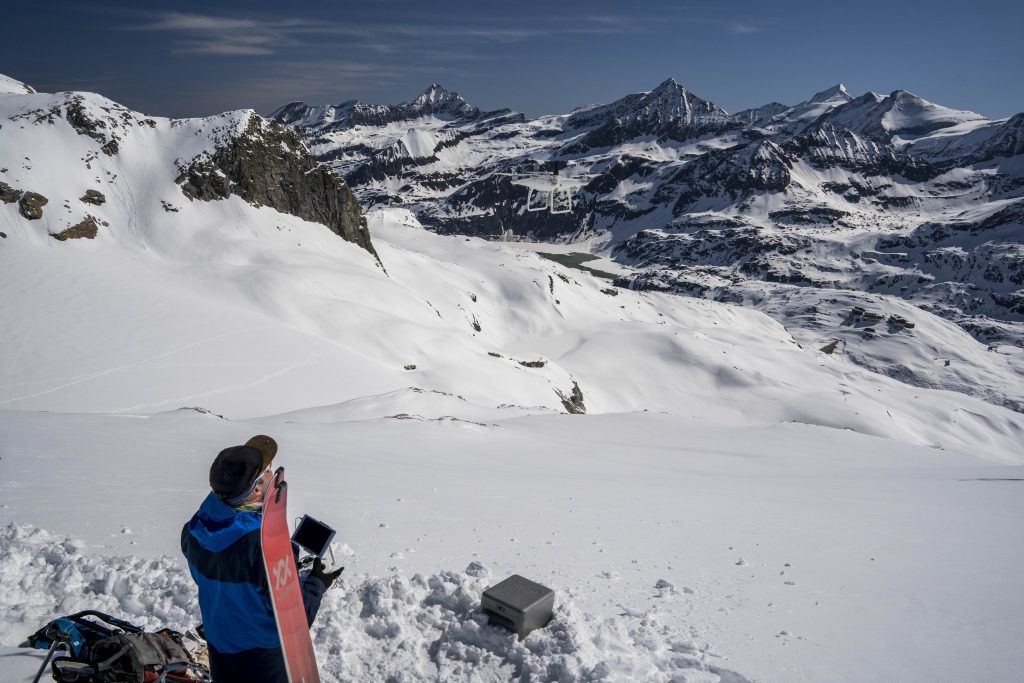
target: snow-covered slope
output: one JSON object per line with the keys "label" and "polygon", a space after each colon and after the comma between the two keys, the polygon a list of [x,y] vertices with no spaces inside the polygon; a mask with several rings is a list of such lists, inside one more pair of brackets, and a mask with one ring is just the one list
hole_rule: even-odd
{"label": "snow-covered slope", "polygon": [[896,90],[886,97],[871,93],[829,111],[815,120],[820,123],[830,123],[873,138],[888,141],[890,136],[898,135],[905,137],[928,134],[937,130],[973,121],[981,121],[985,118],[974,112],[955,110],[934,104],[903,90]]}
{"label": "snow-covered slope", "polygon": [[[5,95],[0,144],[16,152],[0,178],[17,198],[0,204],[0,346],[7,351],[0,381],[0,646],[12,648],[49,618],[86,607],[112,610],[151,626],[187,627],[199,619],[194,592],[178,553],[178,531],[205,493],[210,458],[221,448],[262,432],[276,436],[291,484],[292,510],[332,521],[343,544],[347,584],[329,594],[313,635],[326,680],[633,680],[743,683],[752,680],[930,680],[946,675],[1002,679],[1023,665],[1014,638],[1021,621],[1018,529],[1024,417],[988,397],[911,385],[857,364],[897,364],[976,387],[1020,373],[1020,354],[991,352],[958,329],[900,307],[884,311],[917,319],[914,344],[894,330],[883,345],[858,349],[853,333],[832,353],[752,306],[623,288],[511,244],[429,232],[409,209],[378,208],[342,221],[345,192],[328,183],[336,204],[313,202],[312,190],[278,195],[267,178],[318,177],[301,148],[248,111],[185,122],[149,119],[94,94]],[[545,582],[559,593],[555,622],[521,642],[485,624],[477,608],[482,588],[514,572]],[[36,661],[12,651],[0,664],[0,678]],[[838,326],[793,295],[792,314]],[[750,164],[769,168],[782,146],[767,142]],[[85,216],[95,216],[96,235],[64,234]],[[341,237],[364,220],[373,245]],[[1021,386],[1010,379],[993,387],[1004,397]],[[951,353],[926,362],[925,343]]]}
{"label": "snow-covered slope", "polygon": [[[527,675],[538,681],[864,682],[1013,679],[1024,662],[1017,640],[1022,624],[1021,530],[1020,466],[993,466],[973,455],[923,448],[840,430],[785,423],[761,427],[653,413],[528,417],[485,424],[392,419],[330,422],[287,419],[224,420],[190,411],[140,417],[0,411],[2,464],[0,523],[0,646],[12,647],[51,617],[87,608],[101,608],[153,628],[196,626],[195,590],[177,550],[180,527],[203,497],[209,462],[219,448],[268,432],[282,444],[278,460],[289,472],[291,514],[309,513],[337,527],[345,573],[341,585],[328,593],[313,633],[324,681],[507,680]],[[484,623],[478,607],[482,589],[517,572],[556,590],[555,621],[522,641]],[[28,682],[39,663],[17,650],[0,657],[0,679]],[[74,511],[53,501],[61,491],[74,491]],[[950,423],[937,415],[936,432]]]}
{"label": "snow-covered slope", "polygon": [[30,86],[5,75],[0,74],[0,95],[7,94],[20,94],[33,93],[36,91]]}
{"label": "snow-covered slope", "polygon": [[[234,223],[230,218],[249,208],[272,207],[292,216],[322,222],[336,235],[372,251],[355,200],[349,189],[325,168],[317,163],[293,133],[246,110],[200,119],[166,119],[147,117],[93,93],[9,95],[0,100],[0,142],[6,154],[0,172],[0,224],[9,245],[42,244],[83,238],[135,250],[178,251],[189,239],[182,231],[199,234],[212,225]],[[211,245],[196,245],[194,253],[201,254]]]}
{"label": "snow-covered slope", "polygon": [[[998,677],[1016,665],[1005,628],[973,631],[984,642],[967,661],[950,645],[964,636],[959,620],[1011,619],[1016,572],[989,571],[1015,542],[1013,492],[979,481],[1019,476],[1021,415],[956,393],[918,390],[795,343],[777,323],[756,311],[713,302],[621,290],[508,245],[432,235],[401,211],[372,212],[368,220],[386,276],[370,255],[313,224],[284,223],[303,246],[271,241],[272,223],[241,205],[237,219],[251,234],[200,261],[186,247],[178,259],[103,245],[77,255],[56,241],[5,252],[3,319],[29,322],[8,328],[4,346],[15,350],[1,413],[4,519],[24,525],[3,531],[1,574],[9,604],[0,632],[9,647],[51,616],[88,607],[107,609],[153,626],[194,626],[197,612],[190,581],[176,554],[177,528],[202,496],[210,456],[257,431],[276,435],[293,484],[292,509],[336,522],[346,545],[347,584],[329,595],[314,636],[327,680],[385,680],[388,676],[501,679],[531,671],[537,680],[585,680],[602,672],[611,680],[883,680],[899,667],[905,680],[927,680],[942,672],[983,672]],[[559,591],[557,621],[522,644],[485,625],[476,607],[482,588],[512,572],[523,573]],[[560,415],[572,382],[578,383],[588,416]],[[73,489],[79,514],[72,520],[50,492]],[[127,503],[122,492],[145,490],[146,508]],[[892,647],[907,632],[930,634],[912,646]],[[964,572],[988,579],[964,584]]]}
{"label": "snow-covered slope", "polygon": [[[338,125],[304,119],[299,126],[317,156],[345,175],[366,206],[408,206],[429,229],[443,233],[513,235],[542,240],[579,242],[581,249],[612,257],[637,271],[616,284],[749,303],[754,301],[799,336],[824,346],[843,334],[811,324],[790,305],[793,286],[806,289],[798,297],[808,305],[847,318],[830,300],[849,300],[863,294],[883,308],[904,309],[909,302],[934,326],[933,315],[959,326],[983,345],[1024,347],[1024,226],[1019,219],[1024,193],[1021,115],[1001,122],[931,103],[906,91],[853,97],[839,84],[793,106],[773,103],[732,116],[670,79],[651,91],[563,115],[528,120],[505,111],[485,115],[409,117],[382,125]],[[919,385],[955,389],[1021,409],[1020,369],[976,387],[955,377],[940,378],[917,363],[913,371],[885,351],[889,330],[837,349],[870,368]],[[525,193],[500,172],[563,168],[563,174],[590,173],[596,177],[579,193],[574,214],[526,213]],[[902,327],[920,359],[950,355]],[[985,349],[970,353],[984,366]]]}

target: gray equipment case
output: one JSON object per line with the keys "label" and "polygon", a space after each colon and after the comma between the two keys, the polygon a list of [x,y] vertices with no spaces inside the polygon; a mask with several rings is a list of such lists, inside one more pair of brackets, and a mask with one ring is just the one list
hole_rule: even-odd
{"label": "gray equipment case", "polygon": [[481,608],[488,617],[489,623],[502,626],[515,633],[522,639],[533,630],[545,626],[552,617],[554,602],[554,591],[519,575],[512,576],[484,591],[481,601]]}

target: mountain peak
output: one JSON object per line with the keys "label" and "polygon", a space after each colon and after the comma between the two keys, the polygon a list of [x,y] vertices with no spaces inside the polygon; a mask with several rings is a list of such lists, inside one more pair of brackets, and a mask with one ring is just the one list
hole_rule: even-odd
{"label": "mountain peak", "polygon": [[840,83],[815,94],[809,101],[815,103],[819,103],[837,99],[842,99],[848,101],[854,99],[849,94],[844,85]]}
{"label": "mountain peak", "polygon": [[693,94],[670,77],[651,91],[631,94],[607,105],[587,109],[573,114],[568,120],[568,125],[575,128],[590,127],[610,127],[611,129],[585,139],[585,144],[592,146],[607,146],[640,135],[660,135],[669,133],[676,136],[694,135],[694,131],[736,126],[736,122],[728,116],[727,112],[713,103]]}
{"label": "mountain peak", "polygon": [[420,95],[406,105],[411,110],[424,113],[445,113],[463,116],[471,116],[479,113],[479,109],[471,105],[457,93],[449,90],[437,83],[431,83]]}
{"label": "mountain peak", "polygon": [[649,119],[653,117],[660,121],[681,120],[689,122],[695,117],[706,116],[728,116],[725,111],[713,103],[697,96],[671,78],[669,78],[641,99],[634,111],[643,118]]}
{"label": "mountain peak", "polygon": [[922,99],[910,92],[902,89],[897,89],[890,93],[889,97],[894,100],[918,100]]}
{"label": "mountain peak", "polygon": [[674,89],[684,89],[675,79],[670,77],[657,86],[652,92],[656,92]]}

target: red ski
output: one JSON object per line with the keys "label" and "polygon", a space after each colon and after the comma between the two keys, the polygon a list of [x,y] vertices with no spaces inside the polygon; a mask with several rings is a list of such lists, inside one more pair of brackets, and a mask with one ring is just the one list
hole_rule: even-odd
{"label": "red ski", "polygon": [[284,478],[284,467],[277,470],[264,498],[261,537],[264,565],[266,570],[278,630],[290,683],[319,683],[320,680],[306,616],[288,527],[286,511],[287,493],[287,484]]}

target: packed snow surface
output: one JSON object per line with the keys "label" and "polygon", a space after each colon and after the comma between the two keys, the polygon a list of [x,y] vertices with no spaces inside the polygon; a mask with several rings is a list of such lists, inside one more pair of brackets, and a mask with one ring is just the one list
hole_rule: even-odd
{"label": "packed snow surface", "polygon": [[[80,105],[97,118],[117,111],[121,152],[96,156],[97,140],[75,133],[62,117],[0,130],[25,160],[4,177],[50,198],[43,221],[27,221],[14,203],[0,205],[0,349],[0,619],[0,679],[29,680],[39,661],[15,647],[52,617],[91,607],[151,626],[194,627],[200,612],[178,546],[180,529],[206,494],[209,463],[219,450],[261,432],[276,437],[291,486],[291,515],[308,513],[336,525],[345,575],[328,596],[312,633],[325,680],[742,681],[1012,680],[1024,666],[1017,636],[1024,628],[1023,456],[1024,415],[962,393],[913,387],[818,350],[760,311],[709,301],[625,290],[512,245],[429,233],[408,212],[388,208],[367,216],[380,261],[323,227],[241,201],[189,202],[174,183],[175,161],[208,151],[221,136],[238,132],[248,113],[153,124],[95,95],[84,95]],[[487,624],[478,609],[481,590],[516,572],[556,590],[555,621],[521,641]],[[94,240],[55,241],[47,235],[89,211],[106,222]],[[55,96],[2,97],[7,113],[52,107]],[[978,344],[937,325],[926,330],[939,346]],[[108,203],[84,208],[78,199],[86,189],[102,189]],[[958,370],[982,384],[992,367],[966,363]],[[916,352],[893,342],[884,352],[898,359]]]}

